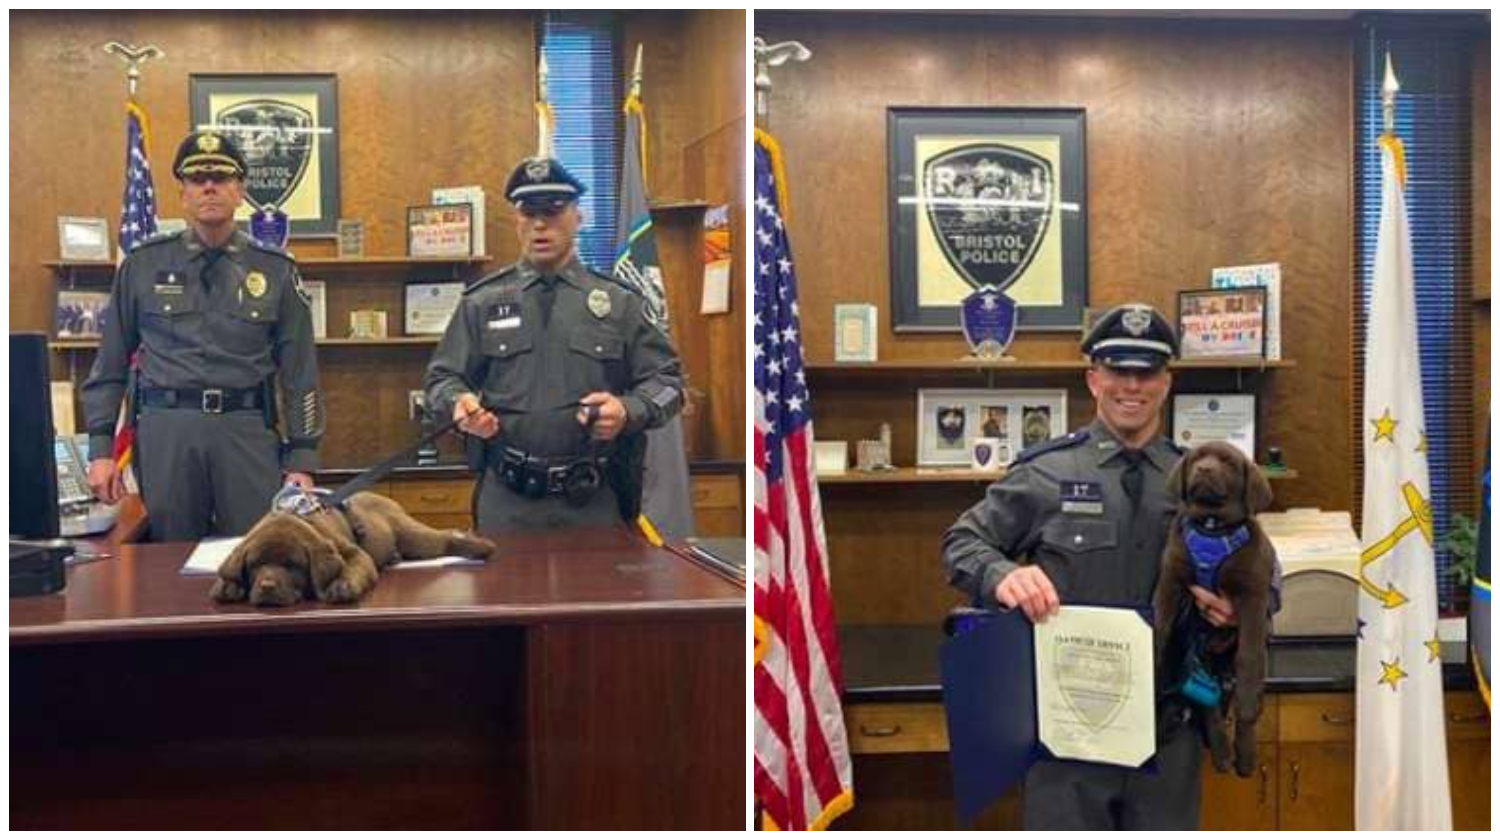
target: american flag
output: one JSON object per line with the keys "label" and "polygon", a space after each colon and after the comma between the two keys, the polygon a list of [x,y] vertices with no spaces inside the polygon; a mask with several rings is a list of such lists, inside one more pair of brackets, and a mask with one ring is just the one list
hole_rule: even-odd
{"label": "american flag", "polygon": [[755,574],[755,791],[767,827],[789,830],[822,829],[853,804],[852,769],[840,701],[841,681],[820,502],[813,467],[813,429],[801,350],[795,276],[782,213],[786,201],[778,147],[769,135],[757,129],[755,169]]}
{"label": "american flag", "polygon": [[127,113],[126,175],[118,235],[122,258],[139,243],[157,233],[157,223],[153,181],[148,158],[148,121],[144,110],[131,101],[126,107]]}

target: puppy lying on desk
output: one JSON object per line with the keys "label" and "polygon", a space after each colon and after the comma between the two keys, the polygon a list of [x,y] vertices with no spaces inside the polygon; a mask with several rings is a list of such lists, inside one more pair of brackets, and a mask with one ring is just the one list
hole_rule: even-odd
{"label": "puppy lying on desk", "polygon": [[[1209,749],[1218,772],[1228,770],[1230,754],[1223,713],[1232,703],[1235,718],[1234,767],[1239,776],[1250,776],[1255,766],[1255,723],[1260,711],[1270,630],[1270,610],[1276,561],[1273,546],[1253,517],[1269,507],[1273,496],[1268,482],[1257,466],[1230,444],[1213,441],[1188,451],[1168,478],[1167,488],[1179,506],[1163,555],[1161,571],[1154,597],[1157,661],[1166,687],[1204,710]],[[1232,603],[1238,628],[1215,628],[1197,613],[1190,584],[1220,593]]]}
{"label": "puppy lying on desk", "polygon": [[279,493],[269,514],[262,518],[222,564],[210,595],[219,602],[247,601],[256,606],[283,606],[314,598],[330,603],[353,603],[374,587],[381,570],[404,559],[425,559],[449,555],[484,559],[496,549],[492,541],[464,532],[434,530],[411,517],[396,502],[372,492],[353,494],[342,508],[322,503],[319,491],[305,491],[291,485]]}

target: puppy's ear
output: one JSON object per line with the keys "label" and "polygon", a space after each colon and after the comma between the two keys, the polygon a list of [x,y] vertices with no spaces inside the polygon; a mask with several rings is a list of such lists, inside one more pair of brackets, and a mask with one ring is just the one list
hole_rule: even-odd
{"label": "puppy's ear", "polygon": [[251,538],[245,537],[233,550],[219,568],[218,573],[219,577],[245,587],[249,586],[248,572],[249,548],[252,542]]}
{"label": "puppy's ear", "polygon": [[1248,458],[1244,458],[1245,469],[1244,484],[1244,503],[1248,514],[1252,515],[1268,510],[1273,500],[1273,493],[1267,479],[1259,467]]}
{"label": "puppy's ear", "polygon": [[343,561],[336,547],[331,541],[319,538],[314,540],[308,545],[307,552],[309,573],[316,591],[320,597],[326,588],[339,578],[343,570]]}
{"label": "puppy's ear", "polygon": [[1177,501],[1185,501],[1185,492],[1186,474],[1193,456],[1193,450],[1188,450],[1178,461],[1167,477],[1166,489],[1169,496]]}

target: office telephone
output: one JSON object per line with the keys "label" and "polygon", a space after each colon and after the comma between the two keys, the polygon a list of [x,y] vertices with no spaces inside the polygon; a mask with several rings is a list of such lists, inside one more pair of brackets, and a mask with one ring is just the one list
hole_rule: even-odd
{"label": "office telephone", "polygon": [[55,457],[57,473],[59,526],[63,537],[75,537],[107,532],[114,524],[117,514],[117,506],[108,506],[95,500],[87,482],[87,459],[88,435],[60,435],[55,438]]}

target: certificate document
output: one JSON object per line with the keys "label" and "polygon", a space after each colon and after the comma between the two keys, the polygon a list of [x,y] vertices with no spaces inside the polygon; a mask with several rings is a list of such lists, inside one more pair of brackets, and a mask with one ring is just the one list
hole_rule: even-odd
{"label": "certificate document", "polygon": [[1154,654],[1152,628],[1141,614],[1131,609],[1063,606],[1057,615],[1034,627],[1038,733],[1040,742],[1056,757],[1138,768],[1155,753]]}

